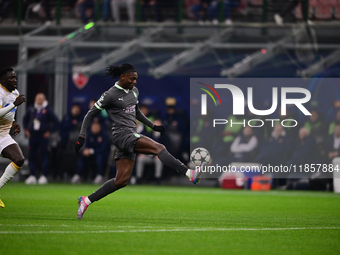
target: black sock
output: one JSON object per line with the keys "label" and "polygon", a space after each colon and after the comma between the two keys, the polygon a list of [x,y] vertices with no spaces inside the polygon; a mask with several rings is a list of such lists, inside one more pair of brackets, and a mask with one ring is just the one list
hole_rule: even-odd
{"label": "black sock", "polygon": [[98,189],[90,195],[89,194],[88,199],[92,202],[93,202],[97,201],[101,199],[109,194],[110,194],[117,190],[117,189],[114,184],[114,178],[111,179],[107,181]]}
{"label": "black sock", "polygon": [[160,160],[164,165],[174,169],[178,172],[183,174],[185,176],[188,169],[182,162],[175,158],[165,149],[158,154],[158,157]]}

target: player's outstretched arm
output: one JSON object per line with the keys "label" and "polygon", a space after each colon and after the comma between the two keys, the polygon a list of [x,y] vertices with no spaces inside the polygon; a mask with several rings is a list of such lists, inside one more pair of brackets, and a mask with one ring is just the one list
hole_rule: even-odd
{"label": "player's outstretched arm", "polygon": [[141,122],[147,126],[151,128],[155,131],[159,132],[163,135],[166,131],[165,127],[162,125],[154,125],[140,110],[137,104],[136,107],[136,119]]}
{"label": "player's outstretched arm", "polygon": [[84,144],[86,135],[86,132],[89,126],[93,119],[101,110],[94,106],[87,112],[87,113],[84,118],[81,128],[78,140],[75,145],[75,150],[77,155]]}
{"label": "player's outstretched arm", "polygon": [[154,125],[152,121],[147,118],[140,110],[138,106],[138,103],[136,106],[136,119],[141,122],[147,126],[151,128],[153,128]]}
{"label": "player's outstretched arm", "polygon": [[17,106],[22,104],[22,103],[26,101],[24,95],[19,95],[13,103],[11,103],[5,107],[0,109],[0,117],[2,117],[6,115],[6,114],[12,110]]}
{"label": "player's outstretched arm", "polygon": [[82,124],[79,136],[83,137],[84,139],[86,136],[86,132],[89,126],[93,119],[101,110],[94,106],[87,112],[87,113],[84,118]]}

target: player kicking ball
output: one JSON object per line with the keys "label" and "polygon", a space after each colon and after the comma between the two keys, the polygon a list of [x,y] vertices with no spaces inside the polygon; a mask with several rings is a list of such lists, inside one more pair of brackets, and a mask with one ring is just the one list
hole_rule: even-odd
{"label": "player kicking ball", "polygon": [[116,166],[117,172],[116,177],[107,181],[97,190],[87,197],[83,196],[79,197],[78,202],[78,219],[82,219],[83,215],[90,204],[101,199],[106,196],[127,185],[132,172],[135,161],[135,154],[139,153],[157,155],[161,162],[165,165],[188,177],[193,184],[199,184],[203,165],[199,168],[195,170],[190,170],[181,162],[173,157],[162,144],[156,142],[150,138],[137,133],[136,126],[136,119],[154,130],[164,134],[166,130],[164,126],[158,126],[153,124],[140,110],[138,106],[138,101],[139,91],[135,86],[137,82],[138,75],[136,70],[131,64],[123,64],[120,66],[110,66],[106,68],[105,76],[110,76],[113,78],[119,77],[119,80],[108,91],[104,92],[100,98],[88,112],[85,117],[82,124],[78,140],[74,147],[77,154],[84,144],[87,130],[93,118],[101,111],[105,109],[113,123],[112,130],[112,140],[117,149],[115,153]]}
{"label": "player kicking ball", "polygon": [[[23,164],[25,159],[21,150],[18,144],[13,139],[9,134],[10,129],[13,128],[13,134],[16,135],[20,132],[20,127],[14,120],[16,110],[18,106],[25,102],[25,98],[24,95],[19,95],[17,88],[17,82],[16,75],[14,71],[11,67],[7,67],[0,70],[0,139],[0,154],[2,157],[10,159],[12,161],[6,168],[3,174],[0,178],[0,189],[12,179],[21,168]],[[0,198],[0,207],[4,208],[5,205]]]}

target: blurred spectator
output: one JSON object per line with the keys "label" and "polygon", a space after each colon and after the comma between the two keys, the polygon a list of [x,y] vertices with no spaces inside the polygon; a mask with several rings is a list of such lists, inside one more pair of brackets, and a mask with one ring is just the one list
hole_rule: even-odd
{"label": "blurred spectator", "polygon": [[[154,19],[157,22],[163,22],[164,20],[163,11],[168,12],[171,10],[175,9],[177,14],[177,9],[178,3],[177,1],[159,0],[143,0],[141,1],[142,13],[142,20],[145,21],[147,20],[146,15],[145,15],[148,8],[151,8],[153,13]],[[173,18],[177,19],[177,16]]]}
{"label": "blurred spectator", "polygon": [[71,108],[69,113],[64,116],[61,123],[60,128],[60,138],[61,136],[60,147],[61,151],[60,152],[60,165],[65,166],[59,168],[59,172],[58,174],[61,179],[64,178],[64,174],[67,173],[72,172],[76,169],[77,161],[74,155],[74,146],[79,136],[79,132],[82,122],[82,110],[79,104],[74,104]]}
{"label": "blurred spectator", "polygon": [[212,122],[209,120],[213,117],[213,112],[209,111],[206,115],[201,115],[197,118],[195,118],[195,122],[193,124],[194,127],[196,127],[196,130],[192,132],[190,140],[190,142],[193,147],[194,148],[202,146],[212,152],[215,142],[216,138],[215,133],[211,131],[220,129],[221,131],[221,128],[217,126],[218,127],[213,128],[212,126]]}
{"label": "blurred spectator", "polygon": [[190,19],[194,19],[196,18],[193,13],[192,10],[192,6],[197,4],[201,1],[199,0],[184,0],[183,4],[184,4],[183,10],[186,15]]}
{"label": "blurred spectator", "polygon": [[[102,17],[104,22],[107,22],[109,20],[110,8],[111,4],[111,0],[103,0],[102,5]],[[111,9],[111,12],[112,20],[114,20],[113,12]]]}
{"label": "blurred spectator", "polygon": [[253,130],[251,127],[247,126],[243,128],[242,132],[243,133],[236,137],[231,146],[230,150],[232,154],[232,162],[251,162],[254,158],[255,151],[258,145],[258,141],[257,137],[253,134]]}
{"label": "blurred spectator", "polygon": [[[104,0],[103,5],[103,15],[104,20],[108,18],[108,6],[111,2],[111,10],[112,16],[114,20],[116,23],[120,23],[120,11],[121,7],[126,7],[129,21],[129,23],[134,23],[135,21],[135,0]],[[104,7],[105,4],[105,9]]]}
{"label": "blurred spectator", "polygon": [[40,4],[43,6],[46,20],[45,25],[51,25],[52,23],[51,9],[50,6],[51,8],[50,0],[42,0]]}
{"label": "blurred spectator", "polygon": [[[147,136],[151,136],[153,132],[153,130],[149,127],[145,126],[143,123],[139,122],[138,121],[137,132],[140,133],[141,133]],[[149,119],[153,122],[155,120],[155,116],[152,114],[150,112],[149,106],[145,104],[140,104],[139,107],[142,113]]]}
{"label": "blurred spectator", "polygon": [[94,0],[77,0],[76,4],[76,8],[78,16],[80,16],[81,19],[83,24],[87,24],[89,21],[89,19],[94,21],[95,19],[95,4]]}
{"label": "blurred spectator", "polygon": [[165,117],[163,122],[165,127],[167,131],[165,135],[167,140],[168,141],[172,141],[165,144],[168,150],[173,156],[177,158],[181,158],[182,156],[182,152],[187,151],[183,145],[184,140],[185,141],[184,137],[186,132],[186,120],[184,116],[179,109],[176,109],[175,105],[168,105]]}
{"label": "blurred spectator", "polygon": [[327,136],[327,126],[323,119],[323,118],[320,112],[314,109],[315,110],[311,110],[311,115],[309,116],[309,120],[306,121],[304,125],[309,131],[313,138],[315,139],[317,148],[321,155],[323,155],[325,137]]}
{"label": "blurred spectator", "polygon": [[41,162],[42,174],[38,181],[39,184],[47,184],[48,182],[47,178],[49,165],[48,152],[48,142],[52,131],[56,131],[59,127],[59,123],[58,119],[53,111],[49,106],[44,94],[38,93],[35,98],[34,106],[29,108],[26,113],[23,119],[23,124],[27,138],[29,138],[29,158],[30,176],[26,179],[25,184],[37,184],[36,174],[37,166],[37,158],[38,150],[40,153],[40,158]]}
{"label": "blurred spectator", "polygon": [[190,7],[193,14],[198,21],[200,25],[204,23],[203,21],[207,16],[208,9],[211,2],[211,0],[199,0],[198,3],[194,4]]}
{"label": "blurred spectator", "polygon": [[[61,139],[61,143],[60,145],[62,149],[65,149],[69,140],[70,131],[77,130],[78,133],[82,122],[82,111],[80,105],[76,104],[74,104],[71,108],[69,114],[65,115],[61,123],[60,128]],[[72,146],[74,145],[72,142]]]}
{"label": "blurred spectator", "polygon": [[50,5],[51,7],[50,0],[43,0],[42,4],[43,4],[44,9],[46,17],[46,20],[45,25],[50,25],[52,22],[51,10]]}
{"label": "blurred spectator", "polygon": [[[230,155],[230,149],[231,145],[237,136],[240,134],[245,122],[245,119],[240,119],[235,115],[228,115],[228,124],[224,125],[217,125],[217,127],[213,128],[214,132],[215,139],[211,139],[212,147],[211,151],[215,152],[214,153],[213,158],[218,162],[223,162],[223,164],[229,164],[231,156]],[[203,135],[204,140],[206,135]],[[210,143],[207,141],[208,145]]]}
{"label": "blurred spectator", "polygon": [[[7,15],[9,11],[9,7],[12,5],[15,5],[14,10],[16,18],[17,16],[17,1],[11,0],[0,0],[0,24]],[[21,18],[21,22],[24,23],[25,23],[25,14],[30,3],[29,0],[22,0],[21,5],[22,10],[21,13],[22,14]]]}
{"label": "blurred spectator", "polygon": [[333,134],[335,126],[339,124],[340,124],[340,111],[339,109],[336,113],[336,117],[334,121],[329,124],[329,128],[328,133],[329,135]]}
{"label": "blurred spectator", "polygon": [[[225,22],[227,25],[231,25],[232,24],[231,15],[231,9],[233,9],[238,8],[240,4],[239,0],[224,0],[224,14]],[[209,6],[208,15],[211,20],[212,18],[213,24],[218,24],[218,14],[220,3],[221,0],[213,0]]]}
{"label": "blurred spectator", "polygon": [[147,9],[150,8],[151,8],[153,13],[154,19],[155,21],[160,22],[163,20],[163,19],[160,8],[160,1],[158,0],[143,0],[141,1],[142,15],[142,21],[147,21],[146,12]]}
{"label": "blurred spectator", "polygon": [[264,164],[279,165],[285,162],[289,153],[291,149],[291,144],[289,139],[286,135],[286,133],[284,129],[280,124],[276,124],[271,135],[265,142],[263,146],[255,160],[257,162]]}
{"label": "blurred spectator", "polygon": [[296,123],[292,120],[296,120],[298,118],[288,109],[290,108],[286,108],[286,115],[282,115],[281,112],[281,107],[279,107],[278,110],[279,119],[278,121],[274,121],[274,124],[280,124],[284,119],[284,125],[286,125],[285,130],[286,134],[289,138],[292,143],[293,146],[295,147],[298,143],[299,142],[298,136],[301,125],[299,124],[296,125],[298,126],[293,127],[295,124]]}
{"label": "blurred spectator", "polygon": [[15,1],[12,0],[0,0],[0,21],[1,23],[6,16],[8,11],[9,6]]}
{"label": "blurred spectator", "polygon": [[228,125],[225,125],[225,128],[222,133],[222,139],[224,143],[224,146],[225,150],[229,152],[230,151],[230,147],[235,138],[239,135],[243,127],[244,119],[238,119],[238,117],[234,115],[230,115],[228,118],[229,121]]}
{"label": "blurred spectator", "polygon": [[301,4],[301,9],[303,16],[304,20],[307,20],[308,18],[308,1],[304,0],[290,0],[292,1],[287,1],[287,2],[280,12],[275,14],[274,17],[275,22],[279,25],[283,25],[283,23],[284,17],[291,13],[297,6],[300,2]]}
{"label": "blurred spectator", "polygon": [[[144,170],[146,164],[154,164],[155,168],[155,172],[154,176],[156,184],[160,184],[161,176],[162,178],[163,165],[161,161],[159,160],[157,156],[153,155],[149,155],[139,154],[136,161],[136,172],[137,182],[140,184],[143,176]],[[163,138],[159,132],[151,131],[151,134],[147,134],[143,132],[141,133],[151,138],[155,141],[161,143],[163,143],[162,138]],[[157,119],[153,121],[154,125],[162,125],[162,122]]]}
{"label": "blurred spectator", "polygon": [[291,165],[305,164],[313,162],[316,158],[316,150],[314,138],[310,135],[310,133],[308,129],[304,127],[303,127],[299,129],[297,144],[297,145],[295,149],[291,158],[287,161],[287,165],[293,164]]}
{"label": "blurred spectator", "polygon": [[333,134],[328,136],[325,145],[325,149],[327,161],[327,163],[332,163],[332,161],[335,157],[339,157],[340,155],[340,124],[336,124],[334,127],[334,129]]}
{"label": "blurred spectator", "polygon": [[95,184],[99,184],[103,183],[104,179],[104,172],[110,150],[110,140],[108,135],[106,131],[99,122],[92,122],[90,129],[88,133],[85,145],[83,149],[80,153],[80,155],[78,159],[78,163],[76,173],[71,180],[71,184],[80,183],[82,174],[85,166],[96,165],[96,176],[93,182]]}
{"label": "blurred spectator", "polygon": [[[253,113],[248,109],[248,110],[245,117],[246,121],[247,124],[249,120],[253,120],[249,123],[252,125],[255,126],[260,126],[264,123],[263,127],[257,128],[253,128],[252,130],[253,134],[257,137],[259,145],[264,139],[265,138],[269,137],[270,132],[271,134],[272,129],[273,128],[269,127],[265,121],[265,116],[262,116],[256,115]],[[261,120],[263,121],[262,123]]]}

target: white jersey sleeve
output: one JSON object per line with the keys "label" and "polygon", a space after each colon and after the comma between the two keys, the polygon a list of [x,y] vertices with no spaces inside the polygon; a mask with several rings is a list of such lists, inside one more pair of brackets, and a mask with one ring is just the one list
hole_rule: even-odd
{"label": "white jersey sleeve", "polygon": [[0,138],[1,138],[9,134],[10,129],[14,120],[15,114],[17,107],[15,107],[13,103],[18,96],[19,96],[19,92],[15,88],[15,90],[11,92],[7,90],[7,89],[0,85],[0,134]]}

